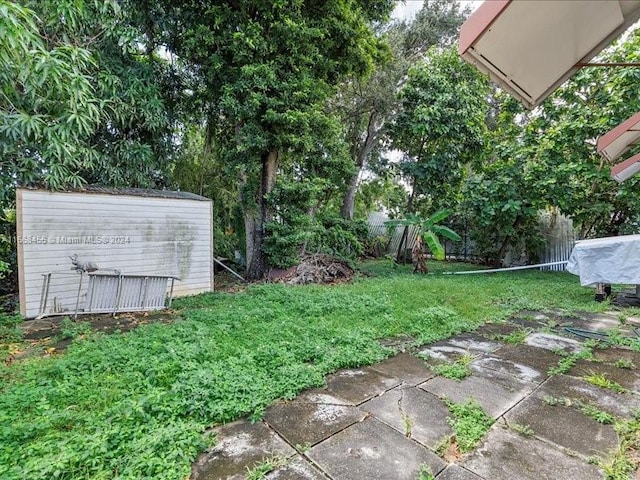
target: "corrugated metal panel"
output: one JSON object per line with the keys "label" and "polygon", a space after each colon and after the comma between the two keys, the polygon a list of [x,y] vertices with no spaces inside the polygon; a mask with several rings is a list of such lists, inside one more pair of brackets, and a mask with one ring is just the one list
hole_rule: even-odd
{"label": "corrugated metal panel", "polygon": [[[71,271],[72,265],[69,256],[76,254],[83,259],[96,263],[100,268],[118,270],[126,275],[158,275],[181,278],[175,283],[174,296],[196,294],[213,289],[211,202],[194,199],[91,193],[92,194],[19,189],[17,194],[18,236],[18,260],[20,273],[21,313],[28,318],[38,316],[43,274],[53,271]],[[51,280],[49,313],[74,311],[77,297],[78,279],[71,275],[63,275]],[[86,284],[81,291],[82,301],[87,301]]]}

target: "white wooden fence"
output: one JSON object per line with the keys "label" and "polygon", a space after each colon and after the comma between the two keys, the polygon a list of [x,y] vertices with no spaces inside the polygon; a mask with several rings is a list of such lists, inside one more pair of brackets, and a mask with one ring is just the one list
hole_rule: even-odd
{"label": "white wooden fence", "polygon": [[[545,246],[540,255],[539,263],[548,263],[568,260],[577,237],[571,219],[556,212],[541,211],[539,216],[540,228],[545,240]],[[390,229],[383,224],[389,219],[383,212],[375,212],[369,215],[368,221],[370,236],[375,237],[382,236],[388,238],[387,253],[396,255],[406,227],[400,226]],[[468,234],[462,234],[463,242],[445,242],[445,247],[447,254],[447,258],[452,258],[472,261],[477,259],[474,250],[474,245]],[[417,227],[408,227],[403,247],[410,251],[413,247],[418,231]],[[511,251],[509,264],[521,264],[521,255],[514,255]],[[566,268],[563,264],[546,267],[542,267],[543,270],[562,271]]]}

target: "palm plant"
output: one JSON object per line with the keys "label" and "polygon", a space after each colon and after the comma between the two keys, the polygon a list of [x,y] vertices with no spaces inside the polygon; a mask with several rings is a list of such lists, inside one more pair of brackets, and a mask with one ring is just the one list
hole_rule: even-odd
{"label": "palm plant", "polygon": [[404,226],[407,228],[413,226],[418,229],[415,242],[412,251],[412,260],[414,267],[414,272],[419,272],[426,273],[428,270],[426,265],[427,253],[425,246],[430,250],[436,260],[444,260],[445,256],[445,249],[439,238],[443,237],[453,241],[461,241],[461,236],[449,228],[439,223],[452,214],[452,209],[443,209],[435,213],[426,219],[421,214],[408,214],[404,219],[391,220],[384,223],[388,227]]}

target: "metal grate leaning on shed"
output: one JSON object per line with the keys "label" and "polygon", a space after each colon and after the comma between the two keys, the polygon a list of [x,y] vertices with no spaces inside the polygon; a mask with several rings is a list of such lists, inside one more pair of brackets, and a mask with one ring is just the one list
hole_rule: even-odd
{"label": "metal grate leaning on shed", "polygon": [[[138,275],[122,274],[118,271],[106,272],[87,272],[88,284],[83,294],[83,280],[86,273],[82,272],[78,276],[78,284],[75,311],[71,312],[76,316],[81,313],[85,314],[94,313],[112,313],[159,310],[171,306],[173,295],[174,283],[177,277],[157,275]],[[50,315],[61,314],[55,308],[55,301],[53,310],[48,308],[51,279],[54,274],[68,272],[50,272],[43,275],[42,296],[38,318]],[[168,303],[167,300],[167,289],[169,283]]]}

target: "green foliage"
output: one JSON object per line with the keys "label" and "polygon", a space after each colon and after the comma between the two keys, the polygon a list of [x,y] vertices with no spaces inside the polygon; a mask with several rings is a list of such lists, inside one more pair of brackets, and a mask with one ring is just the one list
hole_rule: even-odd
{"label": "green foliage", "polygon": [[15,242],[16,222],[16,214],[15,209],[9,209],[5,208],[0,216],[0,293],[13,293],[17,285],[17,251]]}
{"label": "green foliage", "polygon": [[[380,344],[381,339],[409,335],[422,345],[473,328],[488,318],[500,320],[512,314],[506,298],[515,295],[549,308],[559,305],[580,310],[595,309],[591,289],[580,287],[574,276],[560,273],[524,272],[511,275],[485,277],[440,275],[419,278],[386,263],[386,272],[378,266],[378,278],[363,278],[349,285],[295,287],[273,284],[255,285],[238,294],[215,293],[179,299],[174,304],[179,316],[173,323],[145,325],[125,334],[93,335],[77,339],[63,354],[17,361],[8,367],[0,363],[0,477],[8,480],[50,478],[96,479],[127,478],[185,479],[191,472],[191,461],[214,440],[202,435],[206,428],[246,416],[259,417],[266,407],[279,398],[293,399],[302,389],[323,385],[325,375],[338,369],[372,364],[394,353]],[[478,420],[467,425],[458,420],[460,433],[477,431]],[[456,268],[476,268],[458,264]]]}
{"label": "green foliage", "polygon": [[[181,4],[168,0],[159,1],[150,6],[146,0],[136,0],[131,3],[139,13],[139,23],[157,37],[158,41],[185,63],[187,71],[194,77],[193,88],[189,90],[186,107],[194,116],[204,116],[218,124],[215,141],[224,151],[223,160],[239,179],[239,192],[247,230],[246,234],[248,273],[249,278],[262,278],[267,268],[267,250],[276,250],[284,262],[290,260],[284,252],[293,241],[283,241],[285,245],[265,245],[268,222],[279,220],[267,205],[267,198],[276,184],[283,163],[294,157],[303,158],[316,166],[333,161],[334,136],[326,134],[334,119],[325,106],[338,84],[348,77],[360,77],[371,70],[375,62],[384,58],[387,48],[373,33],[370,23],[387,19],[393,4],[390,0],[342,0],[331,2],[294,1],[280,2],[265,1],[220,3],[212,5],[196,2]],[[289,231],[280,231],[280,237],[289,237]],[[306,160],[296,162],[307,167]],[[300,180],[299,174],[288,178]]]}
{"label": "green foliage", "polygon": [[611,380],[604,374],[591,371],[583,377],[587,382],[598,387],[612,390],[618,393],[625,393],[627,390],[616,382]]}
{"label": "green foliage", "polygon": [[70,339],[75,339],[83,335],[87,334],[91,331],[91,327],[88,322],[76,321],[71,320],[69,317],[66,317],[61,320],[59,339],[61,340]]}
{"label": "green foliage", "polygon": [[464,453],[471,451],[486,433],[493,423],[493,420],[485,413],[480,405],[473,399],[469,399],[466,403],[457,403],[447,401],[447,406],[453,416],[447,419],[454,431],[457,444],[461,452]]}
{"label": "green foliage", "polygon": [[431,468],[427,465],[422,465],[420,468],[418,475],[418,480],[434,480],[435,477],[433,476]]}
{"label": "green foliage", "polygon": [[432,49],[426,54],[426,61],[415,65],[409,71],[408,78],[399,95],[401,103],[400,111],[390,130],[390,135],[393,147],[405,153],[400,169],[408,184],[412,186],[411,201],[407,208],[409,212],[441,209],[455,204],[459,201],[460,186],[464,176],[464,165],[481,155],[485,139],[485,123],[484,118],[487,105],[484,98],[489,85],[474,67],[462,61],[454,49]]}
{"label": "green foliage", "polygon": [[618,368],[627,369],[631,370],[636,368],[635,364],[629,359],[624,358],[620,358],[616,360],[615,365]]}
{"label": "green foliage", "polygon": [[469,366],[473,359],[473,358],[469,353],[465,353],[458,358],[452,363],[444,363],[435,365],[431,368],[436,374],[449,379],[461,380],[471,375],[471,371]]}
{"label": "green foliage", "polygon": [[249,469],[246,476],[246,480],[260,480],[265,479],[268,474],[278,469],[287,465],[290,461],[284,456],[276,456],[266,460],[261,463],[255,467]]}
{"label": "green foliage", "polygon": [[444,209],[434,213],[426,219],[418,214],[408,214],[405,219],[395,220],[391,220],[384,223],[388,227],[393,227],[401,225],[408,226],[414,226],[418,228],[418,234],[437,260],[444,260],[445,256],[445,249],[438,237],[443,237],[453,241],[461,241],[461,237],[455,232],[449,228],[438,224],[452,214],[452,210],[448,209]]}
{"label": "green foliage", "polygon": [[326,253],[332,255],[351,260],[355,260],[361,257],[364,253],[364,245],[368,238],[369,232],[367,222],[360,220],[348,220],[332,215],[324,215],[319,219],[321,223],[320,228],[312,239],[307,250],[310,252]]}
{"label": "green foliage", "polygon": [[497,335],[494,339],[504,342],[508,344],[521,344],[525,342],[527,336],[534,331],[530,328],[520,328],[510,333],[502,335]]}
{"label": "green foliage", "polygon": [[0,4],[0,82],[3,94],[0,98],[0,170],[0,201],[4,204],[12,199],[14,185],[42,185],[55,189],[80,186],[87,182],[100,182],[117,186],[153,185],[161,170],[158,161],[163,142],[167,137],[167,121],[158,83],[158,64],[140,56],[138,50],[139,36],[123,22],[124,14],[119,4],[113,1],[99,2],[59,2],[51,0],[29,1],[18,4],[4,0]]}
{"label": "green foliage", "polygon": [[599,466],[604,470],[606,480],[626,480],[630,478],[638,468],[637,452],[640,447],[640,422],[636,414],[634,419],[618,421],[614,426],[620,440],[618,449],[614,453],[611,459],[606,462],[599,462]]}
{"label": "green foliage", "polygon": [[611,414],[600,409],[592,405],[588,404],[580,404],[579,407],[582,412],[586,415],[594,419],[599,423],[604,424],[613,424],[615,419]]}
{"label": "green foliage", "polygon": [[593,345],[586,342],[582,345],[583,349],[581,351],[569,354],[562,350],[561,349],[555,352],[562,357],[554,367],[550,367],[547,373],[550,375],[566,374],[575,366],[578,360],[593,358]]}
{"label": "green foliage", "polygon": [[7,343],[19,341],[22,339],[23,335],[21,330],[17,328],[17,325],[21,323],[23,320],[20,315],[13,315],[4,313],[0,313],[0,343]]}
{"label": "green foliage", "polygon": [[515,423],[517,424],[510,424],[509,426],[512,430],[521,435],[527,438],[531,437],[533,436],[535,432],[531,429],[529,425],[523,425],[519,424]]}

